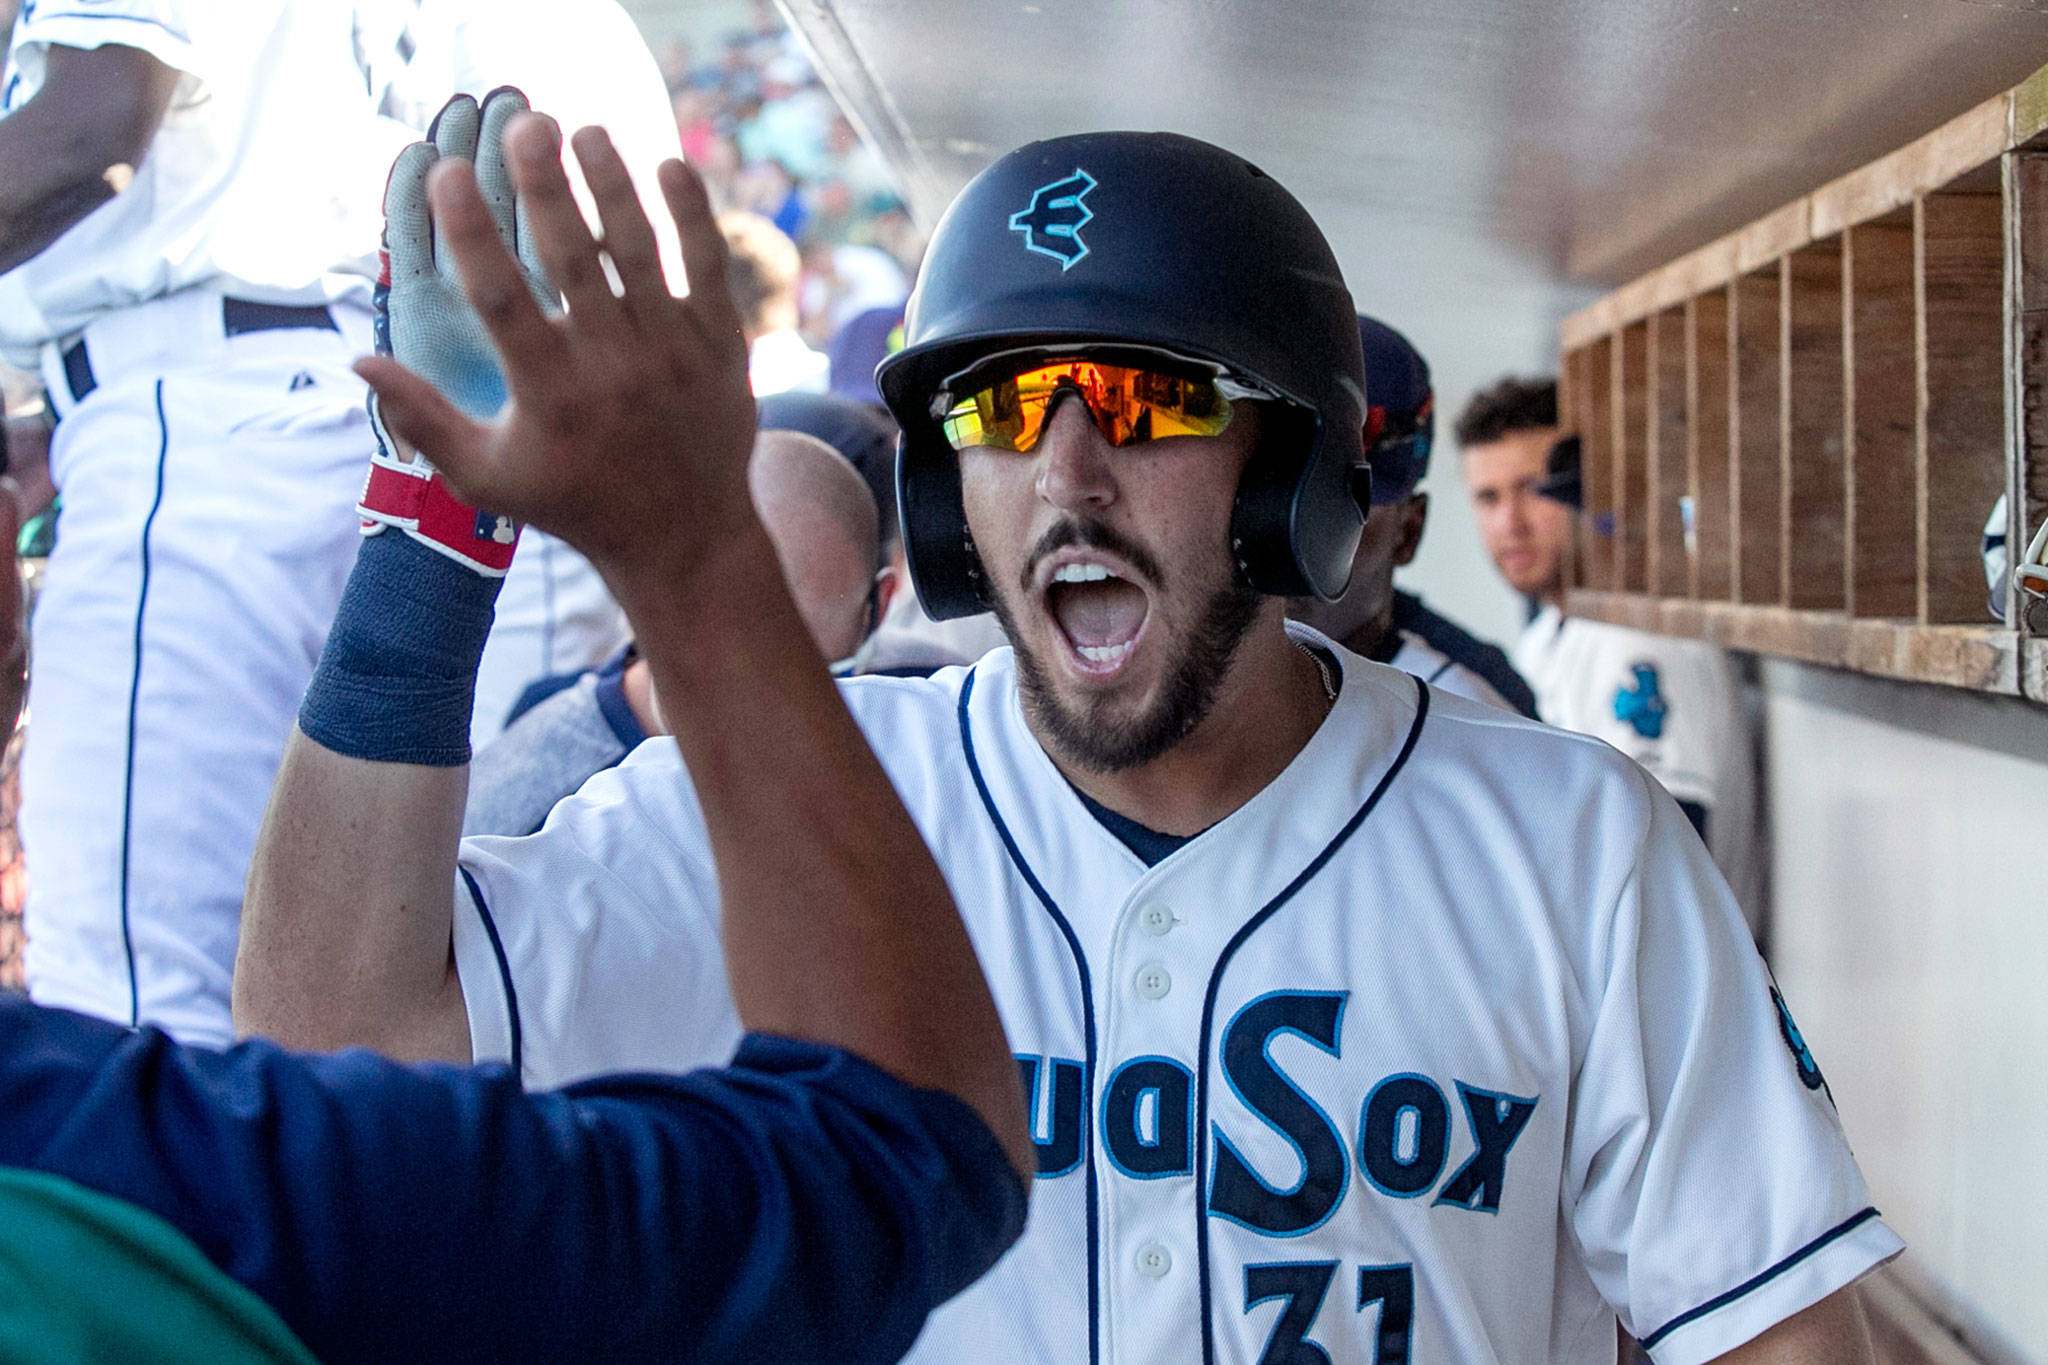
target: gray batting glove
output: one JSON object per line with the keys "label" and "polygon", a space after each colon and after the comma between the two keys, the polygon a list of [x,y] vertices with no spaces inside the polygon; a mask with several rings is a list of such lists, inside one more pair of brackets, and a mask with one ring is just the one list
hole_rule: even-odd
{"label": "gray batting glove", "polygon": [[[387,181],[382,272],[375,296],[375,347],[427,380],[468,416],[494,418],[509,396],[500,360],[485,327],[468,303],[450,251],[428,209],[427,176],[436,162],[452,156],[473,164],[480,193],[505,244],[520,265],[530,290],[545,312],[560,313],[560,302],[535,254],[504,156],[503,139],[509,121],[529,108],[523,93],[501,86],[479,103],[459,94],[438,113],[425,140],[402,150]],[[471,506],[457,497],[423,454],[405,449],[393,436],[373,393],[368,406],[378,445],[359,506],[365,536],[393,527],[485,575],[502,576],[516,548],[517,528],[510,520]]]}

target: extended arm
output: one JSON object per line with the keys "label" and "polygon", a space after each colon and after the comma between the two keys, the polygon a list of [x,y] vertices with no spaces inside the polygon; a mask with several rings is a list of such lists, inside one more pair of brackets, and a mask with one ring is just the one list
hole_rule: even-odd
{"label": "extended arm", "polygon": [[141,1207],[185,1234],[215,1265],[264,1299],[321,1360],[895,1360],[912,1342],[929,1310],[981,1274],[1022,1230],[1025,1190],[984,1126],[952,1096],[911,1088],[845,1053],[786,1040],[750,1038],[731,1068],[683,1077],[615,1077],[553,1095],[526,1095],[505,1069],[410,1069],[363,1052],[300,1059],[258,1042],[221,1054],[0,996],[0,1164],[62,1177]]}
{"label": "extended arm", "polygon": [[178,73],[145,52],[116,44],[83,50],[53,45],[47,52],[44,83],[31,99],[0,122],[0,273],[14,268],[37,254],[101,204],[115,196],[150,147],[177,85]]}
{"label": "extended arm", "polygon": [[405,1060],[468,1061],[471,1055],[467,1016],[451,958],[453,894],[467,768],[366,761],[329,750],[295,730],[287,745],[252,863],[233,987],[237,1027],[298,1048],[320,1050],[359,1044]]}
{"label": "extended arm", "polygon": [[700,796],[720,879],[727,972],[738,1013],[748,1028],[839,1045],[916,1084],[957,1093],[992,1126],[1020,1171],[1030,1169],[1013,1062],[971,945],[932,857],[844,706],[792,600],[748,493],[746,467],[755,422],[737,313],[725,291],[724,246],[701,182],[678,161],[664,165],[662,188],[679,231],[692,295],[681,301],[667,295],[654,236],[617,152],[597,129],[578,134],[577,150],[604,224],[604,246],[625,291],[616,297],[569,187],[551,127],[528,117],[509,133],[513,172],[546,272],[568,301],[567,324],[543,315],[463,166],[437,167],[431,185],[435,210],[508,371],[514,401],[496,424],[475,423],[420,378],[383,359],[362,364],[395,426],[435,459],[471,500],[555,532],[588,555],[626,609]]}
{"label": "extended arm", "polygon": [[1870,1365],[1876,1359],[1857,1289],[1851,1286],[1838,1291],[1719,1358],[1720,1365]]}

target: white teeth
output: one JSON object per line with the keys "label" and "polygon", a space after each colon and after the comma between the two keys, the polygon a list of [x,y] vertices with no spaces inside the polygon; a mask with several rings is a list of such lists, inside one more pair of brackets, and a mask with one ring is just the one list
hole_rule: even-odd
{"label": "white teeth", "polygon": [[1076,646],[1078,653],[1085,659],[1093,663],[1105,663],[1112,662],[1129,654],[1135,645],[1134,640],[1112,646]]}
{"label": "white teeth", "polygon": [[1071,563],[1062,566],[1054,574],[1052,581],[1062,583],[1081,583],[1101,581],[1117,577],[1104,566],[1093,563]]}

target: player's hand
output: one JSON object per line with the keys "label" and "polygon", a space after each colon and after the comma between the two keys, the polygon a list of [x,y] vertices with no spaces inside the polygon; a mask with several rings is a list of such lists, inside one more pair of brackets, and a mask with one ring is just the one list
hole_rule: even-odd
{"label": "player's hand", "polygon": [[[670,295],[654,236],[620,156],[600,129],[584,129],[574,137],[574,148],[598,208],[604,240],[594,239],[571,192],[554,126],[530,114],[510,121],[504,145],[518,199],[516,247],[530,252],[567,299],[567,316],[552,316],[538,300],[488,198],[489,186],[459,158],[441,158],[426,178],[436,250],[450,256],[503,365],[510,400],[495,418],[466,408],[396,357],[359,362],[392,429],[428,454],[465,498],[556,533],[584,552],[624,598],[626,586],[658,583],[671,592],[735,531],[753,524],[745,473],[756,420],[746,372],[747,349],[726,283],[726,250],[700,179],[678,160],[661,167],[661,187],[680,237],[690,296]],[[607,261],[621,285],[615,293],[607,276]]]}
{"label": "player's hand", "polygon": [[[519,91],[505,86],[488,94],[481,106],[467,95],[456,95],[438,114],[425,141],[407,146],[396,160],[386,187],[382,273],[376,294],[375,347],[427,381],[463,412],[483,420],[499,414],[507,398],[502,369],[484,325],[465,300],[450,245],[436,232],[427,200],[427,180],[434,165],[448,160],[471,165],[498,238],[517,256],[528,288],[540,308],[558,314],[560,305],[521,229],[503,146],[504,128],[528,107]],[[429,460],[392,430],[380,394],[371,394],[370,413],[378,444],[359,507],[366,535],[395,527],[486,575],[502,575],[510,565],[518,532],[510,518],[484,512],[452,492]]]}

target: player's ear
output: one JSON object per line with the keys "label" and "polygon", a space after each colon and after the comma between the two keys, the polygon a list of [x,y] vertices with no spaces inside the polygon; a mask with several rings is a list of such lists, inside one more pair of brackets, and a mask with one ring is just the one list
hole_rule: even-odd
{"label": "player's ear", "polygon": [[898,590],[902,585],[902,579],[893,565],[886,565],[876,573],[872,591],[872,605],[869,621],[868,633],[872,634],[886,616]]}
{"label": "player's ear", "polygon": [[[1413,494],[1398,507],[1398,514],[1401,520],[1401,534],[1392,557],[1395,567],[1405,566],[1414,560],[1423,537],[1428,511],[1428,494],[1419,492]],[[1383,509],[1383,513],[1394,509]]]}

